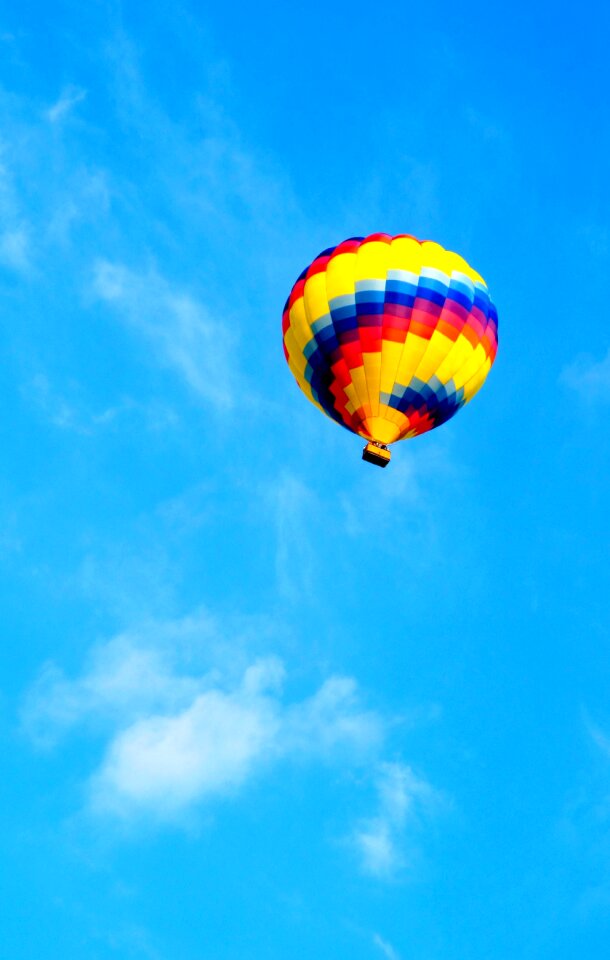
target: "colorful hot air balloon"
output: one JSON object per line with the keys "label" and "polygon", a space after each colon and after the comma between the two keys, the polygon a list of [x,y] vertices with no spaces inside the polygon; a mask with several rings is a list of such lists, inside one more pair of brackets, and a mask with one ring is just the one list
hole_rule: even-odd
{"label": "colorful hot air balloon", "polygon": [[460,256],[435,243],[404,235],[375,234],[365,238],[352,238],[322,252],[296,281],[283,312],[284,351],[291,370],[306,397],[338,423],[367,440],[362,458],[385,467],[390,459],[389,444],[421,434],[449,420],[481,388],[495,358],[497,347],[497,314],[483,279]]}

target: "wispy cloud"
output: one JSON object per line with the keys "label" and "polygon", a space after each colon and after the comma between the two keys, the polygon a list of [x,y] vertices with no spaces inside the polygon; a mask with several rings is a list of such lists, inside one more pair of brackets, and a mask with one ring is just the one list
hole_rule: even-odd
{"label": "wispy cloud", "polygon": [[610,348],[605,357],[598,361],[589,356],[581,356],[577,358],[569,365],[564,368],[560,376],[560,382],[577,393],[584,402],[589,404],[604,403],[610,402]]}
{"label": "wispy cloud", "polygon": [[187,489],[178,495],[162,502],[156,508],[156,514],[167,526],[173,533],[190,533],[197,530],[211,518],[218,508],[214,498],[216,484],[206,480]]}
{"label": "wispy cloud", "polygon": [[595,723],[587,716],[585,716],[586,728],[592,740],[605,755],[610,758],[610,736],[599,726]]}
{"label": "wispy cloud", "polygon": [[20,273],[26,273],[30,268],[30,244],[28,231],[23,225],[18,225],[5,231],[0,234],[0,263],[5,266]]}
{"label": "wispy cloud", "polygon": [[[581,767],[565,797],[562,812],[555,822],[552,836],[553,844],[548,850],[540,870],[540,881],[552,890],[564,892],[563,912],[581,924],[596,921],[602,916],[607,917],[610,904],[610,790],[610,740],[607,718],[601,723],[593,719],[587,708],[582,708],[582,723],[590,746],[589,763]],[[557,914],[556,896],[552,904],[553,915]]]}
{"label": "wispy cloud", "polygon": [[166,615],[175,609],[175,600],[180,574],[175,565],[170,562],[166,542],[152,531],[140,528],[138,532],[126,531],[125,540],[107,543],[103,540],[91,544],[92,549],[83,559],[73,584],[87,599],[117,618],[120,623],[131,623]]}
{"label": "wispy cloud", "polygon": [[387,960],[400,960],[400,956],[394,947],[377,933],[373,934],[373,943]]}
{"label": "wispy cloud", "polygon": [[438,794],[426,780],[416,775],[410,767],[398,762],[381,764],[376,778],[377,810],[373,816],[358,823],[350,838],[359,856],[363,871],[379,879],[391,879],[403,868],[410,865],[409,857],[413,854],[413,849],[409,849],[409,830],[415,827],[421,815],[438,803]]}
{"label": "wispy cloud", "polygon": [[26,274],[31,270],[32,256],[31,229],[29,219],[29,210],[27,213],[21,197],[16,175],[10,161],[15,148],[7,136],[12,134],[17,140],[15,133],[5,119],[5,127],[9,127],[0,141],[0,216],[2,223],[0,234],[0,265],[19,274]]}
{"label": "wispy cloud", "polygon": [[153,269],[143,275],[132,271],[122,265],[100,260],[95,267],[93,283],[94,293],[102,300],[114,307],[121,318],[151,342],[161,362],[174,369],[194,392],[218,410],[228,410],[233,404],[233,369],[231,355],[235,337],[226,326],[214,320],[206,307],[188,293],[175,288]]}
{"label": "wispy cloud", "polygon": [[[159,361],[176,371],[196,395],[218,412],[235,407],[237,386],[240,402],[246,395],[249,412],[259,400],[236,360],[241,335],[255,351],[258,339],[250,335],[259,318],[252,316],[253,304],[277,297],[275,279],[290,251],[283,242],[289,224],[292,237],[303,236],[309,229],[286,174],[268,153],[247,142],[225,105],[226,88],[215,81],[218,65],[205,57],[195,83],[199,94],[185,111],[163,107],[154,76],[148,76],[141,62],[141,51],[120,32],[110,40],[102,38],[96,50],[99,86],[95,110],[86,124],[65,123],[85,101],[87,90],[69,84],[43,114],[34,98],[0,93],[4,132],[0,144],[0,266],[26,278],[31,271],[36,277],[36,295],[66,306],[79,296],[86,311],[92,299],[83,296],[83,278],[93,277],[94,294],[147,340]],[[46,350],[51,355],[55,347],[51,339]],[[185,274],[197,279],[185,285]]]}
{"label": "wispy cloud", "polygon": [[314,493],[298,478],[288,471],[283,471],[267,491],[267,499],[271,501],[271,511],[275,521],[276,543],[276,554],[275,559],[276,577],[279,593],[287,600],[294,601],[306,594],[310,594],[313,586],[314,560],[314,551],[310,539],[308,517],[316,512],[316,502]]}
{"label": "wispy cloud", "polygon": [[362,472],[361,478],[354,489],[340,498],[345,532],[355,538],[368,534],[373,530],[390,532],[387,544],[391,550],[395,542],[391,534],[396,525],[397,510],[400,511],[403,533],[408,530],[412,544],[425,543],[426,548],[417,559],[421,564],[421,555],[431,556],[430,550],[438,539],[438,522],[440,506],[444,500],[443,495],[449,485],[454,491],[461,482],[463,469],[455,460],[445,438],[431,440],[414,450],[409,444],[402,445],[396,456],[396,463],[383,474],[383,484],[378,484],[377,474]]}
{"label": "wispy cloud", "polygon": [[78,229],[87,224],[94,224],[100,241],[105,235],[106,229],[111,229],[112,220],[111,211],[113,198],[118,192],[118,188],[107,171],[66,160],[60,166],[65,166],[65,183],[53,185],[49,193],[49,211],[43,229],[39,229],[45,243],[47,256],[54,257],[59,249],[64,257]]}
{"label": "wispy cloud", "polygon": [[61,120],[74,109],[74,107],[85,99],[87,95],[87,91],[78,87],[72,86],[68,86],[62,92],[58,99],[46,112],[46,116],[49,121],[54,124]]}
{"label": "wispy cloud", "polygon": [[[126,633],[94,649],[81,676],[70,680],[54,665],[47,665],[28,697],[23,714],[25,728],[34,739],[50,746],[72,730],[97,730],[107,740],[101,760],[89,783],[90,809],[126,819],[141,813],[159,820],[175,819],[204,801],[235,792],[250,779],[284,761],[346,759],[355,762],[371,757],[383,741],[385,726],[382,716],[365,709],[355,679],[331,675],[308,697],[288,701],[283,693],[287,667],[275,656],[253,658],[238,670],[233,659],[213,656],[206,668],[189,669],[188,658],[181,660],[169,644]],[[214,627],[203,618],[200,627],[200,642],[213,639]],[[181,630],[192,638],[195,623],[174,625],[174,638]]]}
{"label": "wispy cloud", "polygon": [[[38,283],[31,293],[38,295],[53,288],[59,277],[65,293],[66,277],[72,281],[82,275],[81,261],[88,253],[87,227],[94,222],[95,230],[90,236],[97,249],[109,226],[111,175],[92,162],[85,135],[68,141],[62,126],[58,121],[79,97],[58,102],[45,117],[38,117],[34,102],[14,95],[9,97],[0,88],[0,103],[3,113],[3,131],[0,140],[0,214],[2,225],[0,237],[0,264],[23,275],[35,271]],[[69,249],[71,242],[80,230],[79,244]],[[68,269],[66,261],[68,251],[72,255]]]}
{"label": "wispy cloud", "polygon": [[74,407],[53,391],[47,377],[42,374],[37,374],[22,387],[22,395],[39,410],[52,425],[61,429],[69,429],[78,432],[86,432]]}
{"label": "wispy cloud", "polygon": [[91,435],[102,429],[106,429],[130,418],[136,419],[139,426],[143,425],[147,431],[156,432],[175,426],[179,419],[175,411],[168,405],[151,401],[142,404],[128,396],[121,397],[113,406],[91,409],[84,400],[78,383],[71,381],[65,388],[65,393],[59,392],[46,374],[37,373],[22,384],[21,393],[25,401],[35,409],[43,419],[57,429],[84,435]]}

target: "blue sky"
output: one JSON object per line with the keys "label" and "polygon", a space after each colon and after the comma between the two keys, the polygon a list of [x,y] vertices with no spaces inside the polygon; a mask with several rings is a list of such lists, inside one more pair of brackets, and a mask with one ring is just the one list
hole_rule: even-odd
{"label": "blue sky", "polygon": [[[436,0],[428,4],[191,5],[175,3],[3,4],[0,13],[0,281],[2,304],[0,529],[2,810],[0,939],[10,959],[281,960],[289,956],[392,960],[605,960],[610,933],[610,676],[608,599],[610,343],[605,307],[610,254],[607,10],[586,1],[574,12],[549,3],[455,6]],[[501,318],[499,356],[481,395],[444,428],[397,447],[385,472],[360,462],[361,442],[319,414],[297,390],[281,353],[281,308],[296,276],[319,251],[349,235],[409,232],[459,251],[486,279]]]}

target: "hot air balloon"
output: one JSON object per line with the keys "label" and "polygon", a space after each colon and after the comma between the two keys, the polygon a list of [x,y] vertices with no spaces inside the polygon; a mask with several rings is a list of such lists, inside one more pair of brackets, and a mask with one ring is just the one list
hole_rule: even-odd
{"label": "hot air balloon", "polygon": [[477,393],[487,377],[497,352],[497,314],[483,278],[458,255],[431,241],[420,241],[409,235],[391,236],[383,233],[349,239],[322,252],[299,276],[285,305],[283,316],[283,341],[285,357],[298,384],[309,400],[337,423],[367,440],[362,459],[385,468],[390,459],[389,444],[422,434],[446,422]]}

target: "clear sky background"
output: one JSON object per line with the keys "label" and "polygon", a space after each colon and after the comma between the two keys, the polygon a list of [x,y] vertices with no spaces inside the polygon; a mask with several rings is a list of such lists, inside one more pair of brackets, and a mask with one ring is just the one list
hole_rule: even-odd
{"label": "clear sky background", "polygon": [[[609,16],[603,3],[383,3],[24,2],[0,6],[0,289],[2,302],[0,388],[1,806],[0,943],[9,960],[285,960],[290,957],[373,960],[607,960],[610,937],[609,466],[610,346],[607,307],[610,249]],[[281,349],[281,310],[294,279],[320,250],[353,234],[408,232],[458,251],[485,277],[500,315],[498,359],[481,394],[448,425],[398,447],[385,472],[360,462],[361,442],[308,405],[289,374]]]}

